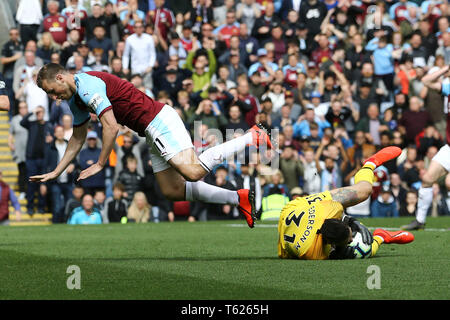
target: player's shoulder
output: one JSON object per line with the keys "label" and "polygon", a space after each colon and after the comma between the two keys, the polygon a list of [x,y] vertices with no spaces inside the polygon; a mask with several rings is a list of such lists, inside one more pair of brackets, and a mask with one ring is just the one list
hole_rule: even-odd
{"label": "player's shoulder", "polygon": [[[110,74],[105,72],[93,71],[86,71],[88,72],[79,73],[74,76],[75,82],[78,87],[84,86],[82,87],[88,87],[93,85],[102,83],[106,83],[106,81],[114,81],[114,76]],[[119,79],[121,78],[116,78]]]}

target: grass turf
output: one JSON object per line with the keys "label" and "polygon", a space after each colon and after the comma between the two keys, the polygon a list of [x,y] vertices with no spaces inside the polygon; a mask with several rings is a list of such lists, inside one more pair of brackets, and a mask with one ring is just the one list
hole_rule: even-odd
{"label": "grass turf", "polygon": [[[435,231],[417,231],[415,242],[405,245],[382,245],[376,257],[364,260],[315,261],[282,260],[277,258],[277,230],[273,222],[266,224],[261,222],[251,231],[240,221],[195,223],[179,222],[174,223],[85,226],[58,225],[39,227],[5,227],[0,229],[0,299],[252,299],[282,299],[450,299],[450,249],[450,217],[427,219],[427,228]],[[392,219],[361,219],[368,227],[398,227],[409,222],[409,218]],[[68,290],[66,284],[69,275],[65,272],[70,265],[78,265],[81,271],[81,290]],[[368,277],[367,267],[376,264],[381,270],[381,289],[369,290],[366,285]]]}

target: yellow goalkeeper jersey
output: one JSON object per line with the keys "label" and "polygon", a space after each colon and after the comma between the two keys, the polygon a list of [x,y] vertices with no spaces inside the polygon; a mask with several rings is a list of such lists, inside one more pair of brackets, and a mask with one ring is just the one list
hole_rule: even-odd
{"label": "yellow goalkeeper jersey", "polygon": [[291,201],[285,206],[281,212],[278,227],[279,236],[278,243],[278,256],[281,258],[292,258],[312,260],[323,260],[328,258],[331,249],[331,245],[323,245],[322,234],[317,234],[317,230],[321,227],[325,219],[341,219],[343,214],[344,209],[341,203],[332,200],[331,192],[324,192],[297,198]]}

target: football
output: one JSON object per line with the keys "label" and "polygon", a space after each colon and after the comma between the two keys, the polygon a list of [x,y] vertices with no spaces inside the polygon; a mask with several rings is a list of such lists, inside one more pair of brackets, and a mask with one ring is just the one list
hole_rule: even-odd
{"label": "football", "polygon": [[371,255],[372,250],[372,246],[370,245],[365,244],[362,240],[362,236],[358,231],[354,237],[353,236],[353,240],[349,245],[349,246],[354,248],[354,252],[356,255],[355,259],[356,258],[364,259],[365,258],[369,258]]}

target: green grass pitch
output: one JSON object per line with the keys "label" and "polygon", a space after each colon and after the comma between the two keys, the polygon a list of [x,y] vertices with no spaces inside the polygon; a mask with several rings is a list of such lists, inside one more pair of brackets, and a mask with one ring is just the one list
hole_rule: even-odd
{"label": "green grass pitch", "polygon": [[[415,242],[405,245],[382,245],[376,257],[364,260],[317,261],[282,260],[277,258],[277,230],[274,222],[257,224],[251,231],[241,220],[216,222],[192,223],[187,222],[88,226],[57,225],[38,227],[5,227],[0,229],[0,299],[232,299],[312,300],[325,299],[450,299],[450,216],[427,219],[427,230],[415,232]],[[410,222],[410,218],[392,219],[361,219],[367,226],[397,228],[401,225]],[[66,280],[72,275],[66,272],[70,265],[79,266],[81,273],[81,290],[68,290]],[[380,272],[380,289],[368,289],[367,282],[371,274],[367,272],[370,265],[378,265]]]}

